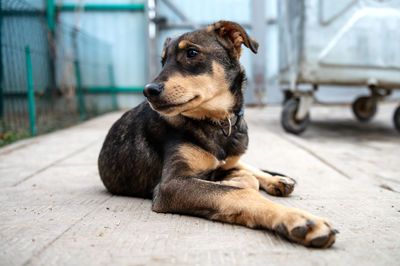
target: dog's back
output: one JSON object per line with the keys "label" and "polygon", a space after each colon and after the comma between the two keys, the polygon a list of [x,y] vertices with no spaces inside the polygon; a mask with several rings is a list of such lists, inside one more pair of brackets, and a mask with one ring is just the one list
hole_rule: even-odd
{"label": "dog's back", "polygon": [[151,198],[153,188],[159,181],[161,176],[163,145],[161,144],[167,134],[168,127],[163,120],[149,107],[148,103],[143,103],[138,106],[125,113],[111,128],[104,142],[98,161],[99,173],[102,180],[107,189],[112,193],[121,195]]}

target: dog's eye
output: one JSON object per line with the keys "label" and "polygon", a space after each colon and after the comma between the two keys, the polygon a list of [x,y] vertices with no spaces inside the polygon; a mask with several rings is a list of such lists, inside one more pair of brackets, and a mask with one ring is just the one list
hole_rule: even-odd
{"label": "dog's eye", "polygon": [[192,58],[198,55],[200,53],[196,50],[194,49],[190,49],[188,50],[187,51],[187,56],[188,58]]}

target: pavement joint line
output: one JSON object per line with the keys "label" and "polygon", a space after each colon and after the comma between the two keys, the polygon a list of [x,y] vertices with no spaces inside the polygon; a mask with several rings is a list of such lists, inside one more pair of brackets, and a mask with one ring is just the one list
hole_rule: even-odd
{"label": "pavement joint line", "polygon": [[28,265],[32,263],[32,259],[40,257],[41,254],[53,244],[58,240],[66,233],[69,231],[76,225],[85,219],[85,218],[98,209],[98,207],[103,205],[106,202],[111,199],[115,195],[110,195],[109,197],[100,202],[98,206],[95,207],[80,218],[75,222],[72,224],[48,243],[41,249],[36,253],[35,253],[25,262],[21,264],[24,265]]}
{"label": "pavement joint line", "polygon": [[392,182],[398,184],[400,184],[400,180],[397,180],[392,178],[388,178],[381,175],[378,175],[378,177],[384,180]]}
{"label": "pavement joint line", "polygon": [[353,178],[335,166],[313,151],[305,146],[285,136],[280,136],[284,139],[290,143],[300,148],[308,153],[330,168],[334,170],[334,171],[347,178],[347,179],[351,179]]}
{"label": "pavement joint line", "polygon": [[84,146],[61,158],[38,170],[12,185],[12,187],[15,187],[19,185],[33,177],[42,172],[53,166],[54,166],[63,161],[87,149],[96,143],[99,140],[96,140],[89,143],[89,144]]}
{"label": "pavement joint line", "polygon": [[29,139],[25,142],[23,142],[13,145],[9,149],[7,146],[1,149],[0,152],[0,157],[2,157],[8,154],[23,148],[25,148],[31,145],[39,143],[37,140],[33,139]]}

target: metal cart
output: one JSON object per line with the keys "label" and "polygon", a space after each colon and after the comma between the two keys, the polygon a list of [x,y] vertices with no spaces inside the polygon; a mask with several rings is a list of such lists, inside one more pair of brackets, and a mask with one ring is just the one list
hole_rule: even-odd
{"label": "metal cart", "polygon": [[[280,82],[287,85],[284,91],[285,99],[281,119],[282,126],[287,132],[298,134],[304,131],[310,123],[309,109],[315,100],[314,93],[320,85],[368,86],[371,95],[359,97],[351,106],[357,119],[364,122],[370,120],[376,112],[378,101],[391,94],[392,90],[400,88],[400,0],[304,0],[283,0],[279,2],[280,52]],[[393,120],[396,128],[400,132],[400,105],[394,112]],[[311,89],[305,90],[299,89],[298,84],[311,84]]]}

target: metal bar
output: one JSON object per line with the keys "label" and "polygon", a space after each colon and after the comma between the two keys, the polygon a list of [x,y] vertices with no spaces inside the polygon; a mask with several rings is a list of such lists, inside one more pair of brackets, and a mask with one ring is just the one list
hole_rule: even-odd
{"label": "metal bar", "polygon": [[25,50],[26,65],[27,85],[27,92],[29,108],[29,112],[30,130],[31,135],[34,136],[36,135],[36,114],[35,103],[33,81],[32,65],[30,47],[26,45]]}
{"label": "metal bar", "polygon": [[[15,98],[22,97],[26,98],[26,92],[20,91],[4,91],[2,95],[8,98],[9,97],[17,97]],[[44,95],[44,91],[37,91],[33,93],[36,96],[40,96]],[[14,88],[9,87],[8,89],[13,90]]]}
{"label": "metal bar", "polygon": [[298,109],[295,115],[295,117],[296,119],[301,121],[302,120],[306,117],[309,112],[310,108],[314,101],[314,97],[313,92],[309,92],[308,95],[304,95],[300,96],[300,101]]}
{"label": "metal bar", "polygon": [[[166,22],[168,23],[161,24],[159,25],[160,29],[189,29],[187,30],[205,27],[211,24],[209,23],[200,23],[195,25],[195,24],[188,22],[182,22],[178,23],[170,22]],[[277,19],[273,18],[267,18],[264,22],[268,25],[276,24],[278,22]],[[246,23],[242,23],[240,24],[243,28],[248,29],[252,29],[252,24]]]}
{"label": "metal bar", "polygon": [[119,109],[118,108],[117,93],[115,85],[114,73],[113,69],[113,65],[111,64],[109,64],[108,68],[109,78],[111,89],[111,94],[112,108],[115,110]]}
{"label": "metal bar", "polygon": [[[53,94],[56,88],[56,65],[55,58],[56,60],[55,41],[55,29],[56,25],[55,20],[55,7],[54,0],[46,0],[46,16],[48,31],[48,39],[47,43],[48,49],[46,49],[49,57],[48,56],[48,60],[50,67],[49,75],[50,81],[50,86],[49,90],[50,94],[48,94],[49,98],[52,92]],[[50,98],[48,100],[50,101]]]}
{"label": "metal bar", "polygon": [[77,4],[61,4],[63,5],[59,5],[55,8],[58,10],[65,11],[73,11],[77,9],[83,9],[86,11],[144,11],[145,9],[145,5],[143,4],[85,4],[81,5]]}
{"label": "metal bar", "polygon": [[55,9],[54,0],[46,0],[46,15],[48,28],[50,31],[54,31],[55,25]]}
{"label": "metal bar", "polygon": [[41,10],[1,10],[0,13],[1,16],[41,16],[45,15],[45,12]]}
{"label": "metal bar", "polygon": [[187,22],[191,23],[190,21],[183,12],[180,11],[179,8],[177,8],[175,4],[168,0],[162,0],[166,6],[172,10],[183,22]]}
{"label": "metal bar", "polygon": [[[114,86],[106,87],[81,87],[83,88],[83,92],[88,93],[110,93],[114,91],[114,92],[119,93],[140,93],[143,91],[144,87],[140,86],[134,87],[136,86],[126,87],[118,87]],[[3,92],[3,96],[12,97],[26,97],[26,92],[12,91],[6,91],[8,92]],[[45,91],[35,91],[35,96],[40,96],[44,95]]]}
{"label": "metal bar", "polygon": [[330,24],[334,21],[339,17],[345,13],[354,5],[358,3],[358,1],[354,0],[350,1],[352,2],[347,3],[343,9],[339,12],[327,20],[324,20],[323,15],[323,2],[321,1],[319,2],[318,7],[318,16],[319,22],[320,24],[325,26]]}
{"label": "metal bar", "polygon": [[144,87],[86,87],[88,88],[84,88],[84,92],[89,93],[113,93],[111,92],[120,93],[140,93],[143,91]]}

